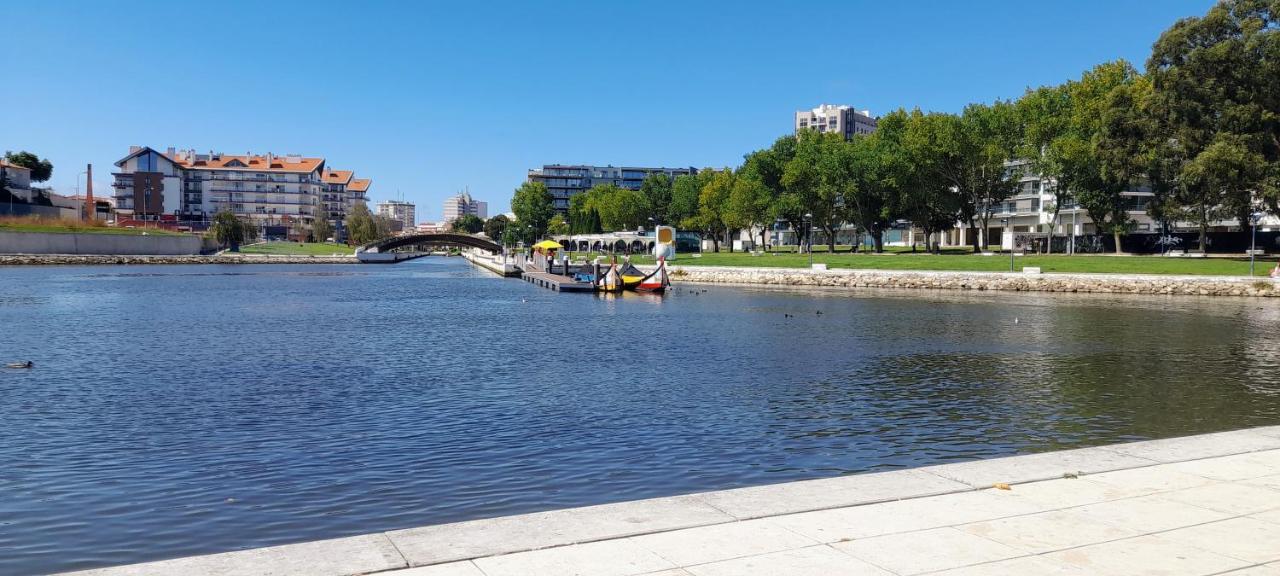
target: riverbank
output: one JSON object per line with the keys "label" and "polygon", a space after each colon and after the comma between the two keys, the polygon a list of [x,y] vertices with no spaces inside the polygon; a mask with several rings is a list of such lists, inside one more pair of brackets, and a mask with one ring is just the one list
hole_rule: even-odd
{"label": "riverbank", "polygon": [[1129,294],[1268,297],[1280,297],[1280,288],[1275,281],[1267,277],[1229,276],[1107,274],[1059,274],[886,270],[853,270],[845,269],[823,270],[759,267],[683,265],[669,266],[672,282],[803,287],[853,288],[901,288],[916,289]]}
{"label": "riverbank", "polygon": [[225,574],[337,576],[378,573],[401,576],[550,576],[576,574],[695,576],[798,574],[854,575],[967,574],[1217,574],[1266,565],[1251,575],[1280,571],[1280,425],[1252,429],[788,483],[489,519],[79,572],[81,576],[143,576],[155,574]]}
{"label": "riverbank", "polygon": [[356,264],[360,262],[353,256],[319,256],[248,254],[223,253],[216,255],[138,256],[114,255],[73,255],[51,254],[29,255],[22,254],[8,255],[0,255],[0,266],[75,265],[81,266],[100,265],[168,265],[191,264]]}

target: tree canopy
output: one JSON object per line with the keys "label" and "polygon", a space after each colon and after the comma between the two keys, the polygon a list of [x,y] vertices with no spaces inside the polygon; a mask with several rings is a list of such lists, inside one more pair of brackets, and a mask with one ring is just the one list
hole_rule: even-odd
{"label": "tree canopy", "polygon": [[545,185],[540,182],[525,182],[516,190],[511,203],[512,210],[521,227],[526,229],[532,237],[525,240],[532,240],[542,237],[546,232],[547,226],[554,213],[553,197]]}
{"label": "tree canopy", "polygon": [[5,161],[11,164],[24,167],[31,170],[30,178],[32,182],[45,182],[51,178],[53,170],[53,165],[49,160],[40,158],[36,155],[26,151],[15,152],[6,151],[4,157]]}

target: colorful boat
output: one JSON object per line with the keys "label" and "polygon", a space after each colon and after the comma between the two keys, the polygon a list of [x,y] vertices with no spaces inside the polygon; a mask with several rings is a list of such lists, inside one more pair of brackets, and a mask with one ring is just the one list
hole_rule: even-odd
{"label": "colorful boat", "polygon": [[594,281],[595,286],[597,291],[610,292],[620,292],[624,289],[621,275],[620,275],[616,264],[610,264],[605,268],[601,268]]}
{"label": "colorful boat", "polygon": [[623,266],[620,271],[621,276],[624,288],[630,290],[634,290],[643,282],[646,277],[645,273],[637,268],[628,261]]}
{"label": "colorful boat", "polygon": [[638,285],[634,288],[637,292],[652,293],[660,293],[664,292],[666,287],[670,285],[670,281],[665,266],[665,259],[660,257],[658,261],[657,267],[654,271],[642,278]]}

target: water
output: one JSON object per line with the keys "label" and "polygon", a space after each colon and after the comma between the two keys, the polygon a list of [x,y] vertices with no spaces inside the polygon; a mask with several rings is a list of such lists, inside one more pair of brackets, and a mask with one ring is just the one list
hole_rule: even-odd
{"label": "water", "polygon": [[683,286],[664,297],[557,294],[472,269],[463,260],[433,258],[392,266],[238,266],[46,267],[0,269],[0,361],[34,360],[34,371],[0,371],[0,575],[57,572],[573,506],[1280,423],[1280,302],[1241,299],[1151,298],[907,291],[839,293]]}

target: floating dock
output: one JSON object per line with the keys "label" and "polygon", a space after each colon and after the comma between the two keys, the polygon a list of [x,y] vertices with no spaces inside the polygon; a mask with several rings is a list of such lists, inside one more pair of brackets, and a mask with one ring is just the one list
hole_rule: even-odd
{"label": "floating dock", "polygon": [[541,287],[560,292],[594,292],[594,287],[591,283],[585,282],[579,282],[565,276],[533,271],[525,271],[522,276],[526,281]]}

